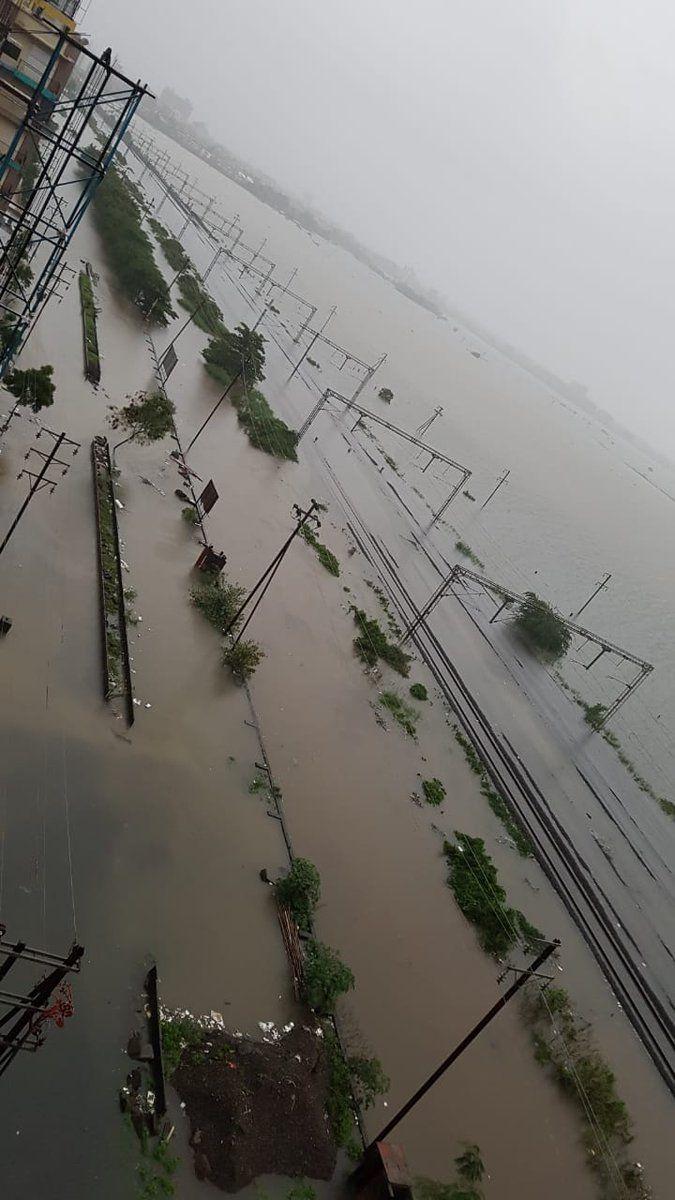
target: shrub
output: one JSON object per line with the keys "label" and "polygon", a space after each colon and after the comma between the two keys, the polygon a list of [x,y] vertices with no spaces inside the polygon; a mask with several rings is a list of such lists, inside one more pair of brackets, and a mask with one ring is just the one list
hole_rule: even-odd
{"label": "shrub", "polygon": [[222,663],[230,668],[234,676],[244,681],[251,677],[260,663],[266,655],[259,644],[254,641],[248,641],[240,641],[230,646],[224,646],[222,654]]}
{"label": "shrub", "polygon": [[319,541],[311,528],[306,524],[300,531],[305,541],[315,549],[318,559],[327,571],[337,578],[340,574],[340,568],[338,559],[326,546]]}
{"label": "shrub", "polygon": [[288,873],[275,884],[275,893],[278,900],[290,908],[298,925],[303,928],[309,927],[315,909],[320,898],[321,884],[319,872],[312,862],[303,858],[295,858]]}
{"label": "shrub", "polygon": [[184,507],[181,512],[182,518],[186,523],[193,526],[199,524],[199,518],[197,510],[194,506],[190,505]]}
{"label": "shrub", "polygon": [[181,294],[180,305],[193,314],[193,323],[204,332],[211,335],[216,335],[227,332],[223,320],[223,315],[219,307],[194,273],[185,272],[178,278],[178,287]]}
{"label": "shrub", "polygon": [[246,595],[246,589],[238,585],[225,582],[218,576],[191,589],[190,594],[191,601],[214,627],[221,632],[229,625],[242,603]]}
{"label": "shrub", "polygon": [[571,640],[571,634],[562,617],[546,602],[530,591],[519,603],[514,620],[515,625],[532,647],[551,659],[557,659],[568,650]]}
{"label": "shrub", "polygon": [[379,658],[384,661],[405,678],[409,675],[409,667],[412,657],[404,652],[401,647],[389,641],[376,619],[369,619],[364,611],[352,606],[355,622],[360,631],[359,635],[354,641],[354,648],[361,661],[372,667],[376,665]]}
{"label": "shrub", "polygon": [[394,394],[392,390],[386,387],[382,387],[378,393],[378,397],[386,403],[391,403]]}
{"label": "shrub", "polygon": [[430,780],[423,780],[422,784],[422,788],[426,801],[433,806],[440,806],[446,797],[446,789],[440,780],[436,778]]}
{"label": "shrub", "polygon": [[377,1096],[384,1094],[389,1090],[390,1080],[384,1072],[379,1059],[362,1056],[349,1056],[348,1061],[348,1067],[352,1080],[354,1096],[361,1107],[367,1109],[373,1105]]}
{"label": "shrub", "polygon": [[586,722],[592,729],[597,731],[602,727],[607,711],[606,706],[600,703],[592,705],[584,704],[584,718]]}
{"label": "shrub", "polygon": [[428,701],[428,693],[425,685],[418,683],[414,683],[409,689],[411,697],[419,701]]}
{"label": "shrub", "polygon": [[338,953],[326,944],[313,939],[308,944],[305,958],[303,984],[303,998],[310,1008],[321,1014],[333,1013],[337,998],[352,989],[355,983],[353,973],[342,961]]}

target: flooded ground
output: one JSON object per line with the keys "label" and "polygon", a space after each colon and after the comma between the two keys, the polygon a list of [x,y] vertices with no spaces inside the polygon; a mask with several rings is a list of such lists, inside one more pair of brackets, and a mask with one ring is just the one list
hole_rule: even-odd
{"label": "flooded ground", "polygon": [[[142,621],[131,633],[138,717],[130,734],[114,723],[100,698],[99,630],[88,441],[105,427],[105,405],[150,382],[150,360],[139,320],[115,300],[90,224],[84,223],[76,248],[101,271],[103,390],[96,394],[82,381],[78,300],[73,289],[60,307],[49,310],[33,340],[30,356],[55,363],[59,393],[47,422],[83,441],[83,450],[52,498],[38,497],[2,559],[3,608],[16,622],[3,647],[3,916],[14,936],[65,950],[75,925],[88,954],[75,988],[77,1015],[39,1054],[12,1067],[11,1114],[0,1135],[14,1195],[127,1197],[135,1158],[117,1115],[116,1092],[126,1068],[123,1050],[149,955],[157,956],[167,1003],[220,1011],[242,1029],[295,1015],[276,919],[257,871],[284,865],[284,842],[262,799],[247,792],[259,749],[245,692],[234,687],[218,665],[218,638],[187,603],[191,567],[199,548],[172,493],[179,480],[166,458],[168,446],[121,449],[121,534]],[[316,861],[324,881],[318,933],[338,948],[358,978],[343,1014],[351,1046],[377,1053],[393,1082],[390,1094],[367,1119],[371,1135],[495,999],[497,967],[483,955],[445,885],[439,832],[459,828],[485,837],[514,902],[548,933],[563,939],[563,980],[594,1024],[637,1123],[636,1149],[660,1195],[667,1195],[670,1099],[569,918],[538,867],[514,855],[451,737],[441,696],[421,663],[410,676],[428,684],[433,701],[421,720],[418,745],[374,722],[377,685],[365,678],[352,653],[351,599],[378,613],[366,580],[374,575],[353,545],[326,460],[419,579],[422,597],[429,581],[395,514],[383,504],[385,477],[372,478],[356,434],[349,457],[341,429],[327,416],[302,448],[299,464],[280,463],[251,448],[226,405],[190,457],[196,471],[214,479],[222,496],[209,523],[209,538],[228,553],[231,576],[251,585],[289,531],[291,505],[314,496],[330,504],[321,535],[342,563],[339,581],[324,572],[309,547],[296,543],[252,629],[268,652],[251,689],[297,851]],[[459,1140],[479,1141],[490,1175],[487,1194],[535,1197],[592,1197],[596,1187],[583,1162],[576,1116],[536,1066],[515,1006],[503,1014],[399,1131],[414,1170],[447,1177]],[[204,336],[190,328],[180,341],[181,362],[170,382],[181,434],[195,430],[219,394],[198,363]],[[471,622],[453,608],[445,634],[485,690],[500,684],[493,704],[529,708]],[[15,420],[0,459],[2,520],[20,503],[23,485],[14,480],[33,429]],[[284,359],[270,348],[266,394],[295,423],[310,394],[283,386]],[[421,809],[409,800],[419,775],[444,779],[449,795],[441,811]],[[229,322],[246,315],[241,294],[223,281],[214,287]],[[531,720],[523,729],[542,757],[551,756],[550,741]],[[209,1194],[184,1170],[178,1192],[187,1197]]]}

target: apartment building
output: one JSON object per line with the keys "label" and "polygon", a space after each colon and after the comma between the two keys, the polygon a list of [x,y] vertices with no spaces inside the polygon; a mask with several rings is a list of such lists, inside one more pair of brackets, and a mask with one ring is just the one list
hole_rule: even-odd
{"label": "apartment building", "polygon": [[[46,121],[57,102],[74,68],[79,52],[71,42],[65,42],[58,56],[54,57],[58,28],[75,33],[77,13],[82,0],[0,0],[0,208],[6,209],[11,197],[16,197],[21,187],[21,177],[34,158],[33,140],[24,136],[15,144],[16,133],[25,118],[29,102],[36,99],[38,116]],[[47,79],[42,78],[51,62],[51,67]]]}

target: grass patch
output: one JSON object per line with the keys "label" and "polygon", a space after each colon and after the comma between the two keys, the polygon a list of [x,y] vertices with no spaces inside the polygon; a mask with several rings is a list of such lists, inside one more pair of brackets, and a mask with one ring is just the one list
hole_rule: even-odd
{"label": "grass patch", "polygon": [[428,693],[425,685],[418,683],[414,683],[409,689],[411,697],[419,701],[428,701]]}
{"label": "grass patch", "polygon": [[417,734],[416,723],[421,714],[411,706],[397,693],[393,691],[386,691],[381,694],[379,703],[388,710],[397,722],[409,736],[415,739]]}
{"label": "grass patch", "polygon": [[497,871],[485,848],[484,840],[455,831],[456,843],[444,842],[444,853],[449,866],[448,883],[463,914],[475,926],[481,947],[489,954],[498,959],[505,958],[522,936],[529,944],[544,937],[520,911],[508,905],[506,893],[499,883]]}
{"label": "grass patch", "polygon": [[434,806],[440,806],[443,802],[446,796],[446,789],[440,780],[435,779],[422,781],[422,788],[424,796],[427,802]]}
{"label": "grass patch", "polygon": [[323,544],[318,539],[312,529],[306,524],[300,531],[305,541],[315,549],[318,559],[327,571],[335,577],[339,577],[340,573],[340,566],[337,557]]}
{"label": "grass patch", "polygon": [[264,395],[257,389],[252,389],[238,398],[233,398],[232,402],[237,410],[238,420],[245,430],[251,445],[275,457],[297,462],[297,432],[286,425],[284,421],[275,415]]}
{"label": "grass patch", "polygon": [[84,270],[79,273],[79,287],[84,336],[85,376],[93,383],[100,383],[101,374],[97,330],[97,315],[92,283],[88,271]]}
{"label": "grass patch", "polygon": [[355,622],[360,631],[354,642],[354,648],[361,661],[371,667],[375,666],[380,659],[385,662],[405,678],[409,675],[409,667],[413,657],[406,654],[400,646],[389,641],[376,619],[368,618],[366,612],[351,605]]}
{"label": "grass patch", "polygon": [[489,774],[471,742],[466,738],[458,727],[454,724],[453,731],[456,740],[464,752],[465,758],[470,768],[480,779],[480,790],[494,813],[499,819],[513,841],[519,853],[524,857],[531,857],[533,853],[533,845],[528,835],[518,823],[503,796],[494,789]]}
{"label": "grass patch", "polygon": [[177,1068],[184,1053],[197,1054],[204,1039],[204,1030],[193,1017],[173,1016],[171,1020],[162,1019],[160,1024],[164,1067],[166,1076],[169,1081]]}
{"label": "grass patch", "polygon": [[458,539],[455,544],[456,551],[471,561],[475,565],[484,570],[484,564],[472,550],[468,544]]}
{"label": "grass patch", "polygon": [[179,240],[175,237],[155,218],[150,217],[148,223],[164,254],[170,267],[176,272],[181,271],[193,271],[194,269],[192,261],[184,250]]}

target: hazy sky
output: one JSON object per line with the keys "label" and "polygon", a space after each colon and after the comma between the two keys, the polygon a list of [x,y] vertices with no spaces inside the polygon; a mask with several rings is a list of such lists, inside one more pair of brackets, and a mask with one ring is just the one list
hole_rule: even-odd
{"label": "hazy sky", "polygon": [[675,325],[675,78],[673,67],[675,8],[668,0],[400,0],[93,0],[83,26],[99,45],[111,44],[129,71],[147,78],[154,91],[169,83],[190,99],[214,136],[402,265],[408,264],[455,305],[565,378],[587,383],[593,399],[671,454],[675,451],[672,348]]}

